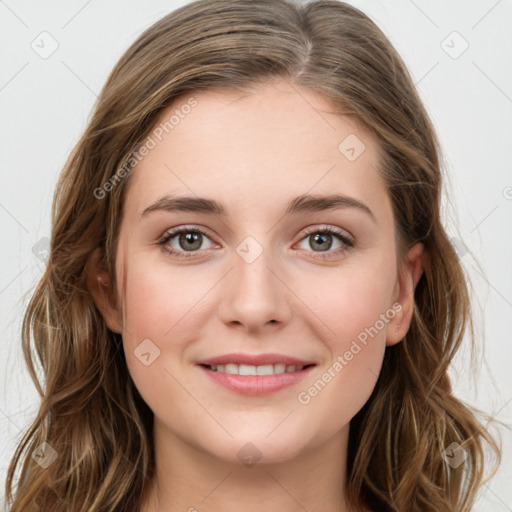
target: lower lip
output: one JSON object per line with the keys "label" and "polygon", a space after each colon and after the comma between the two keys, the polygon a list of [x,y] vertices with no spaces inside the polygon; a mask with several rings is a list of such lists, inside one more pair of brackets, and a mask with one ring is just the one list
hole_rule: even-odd
{"label": "lower lip", "polygon": [[300,371],[291,372],[287,372],[279,374],[258,376],[245,376],[221,372],[213,371],[203,366],[199,366],[202,371],[206,373],[208,377],[230,390],[240,394],[254,396],[269,394],[294,385],[301,381],[305,376],[310,374],[314,367],[314,365]]}

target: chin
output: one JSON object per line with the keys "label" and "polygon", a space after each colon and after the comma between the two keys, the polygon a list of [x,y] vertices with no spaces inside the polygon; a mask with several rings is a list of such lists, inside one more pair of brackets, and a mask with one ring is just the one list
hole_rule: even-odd
{"label": "chin", "polygon": [[301,454],[309,445],[311,441],[304,433],[294,433],[290,432],[289,426],[280,430],[282,426],[278,426],[283,418],[279,418],[270,429],[265,425],[258,429],[253,426],[249,427],[241,432],[237,432],[233,439],[229,441],[229,450],[226,450],[223,458],[227,455],[230,463],[240,463],[249,467],[256,464],[260,465],[265,464],[273,464],[285,462],[293,459]]}

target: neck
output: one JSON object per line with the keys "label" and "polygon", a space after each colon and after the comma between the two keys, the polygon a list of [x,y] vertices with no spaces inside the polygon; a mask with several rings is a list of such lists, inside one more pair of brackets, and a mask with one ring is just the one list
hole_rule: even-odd
{"label": "neck", "polygon": [[256,462],[252,467],[237,460],[222,460],[191,445],[176,437],[155,418],[154,434],[155,450],[155,473],[144,494],[142,512],[202,512],[206,510],[210,512],[259,512],[263,510],[279,510],[283,512],[295,512],[299,510],[321,510],[325,512],[349,512],[345,499],[346,453],[348,438],[348,427],[322,444],[286,460],[269,463]]}

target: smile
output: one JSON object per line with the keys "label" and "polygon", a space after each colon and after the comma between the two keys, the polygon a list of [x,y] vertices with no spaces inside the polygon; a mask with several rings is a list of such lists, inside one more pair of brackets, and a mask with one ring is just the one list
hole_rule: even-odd
{"label": "smile", "polygon": [[311,365],[302,366],[279,364],[270,364],[257,366],[244,364],[230,364],[222,365],[204,365],[209,369],[216,372],[224,373],[233,375],[250,376],[255,376],[272,375],[302,371],[306,367],[313,366]]}
{"label": "smile", "polygon": [[230,363],[223,365],[219,364],[215,365],[199,364],[198,367],[214,384],[234,393],[250,396],[255,396],[266,395],[298,385],[302,380],[314,370],[315,364],[301,365],[286,365],[282,363],[276,364],[255,365],[237,364]]}

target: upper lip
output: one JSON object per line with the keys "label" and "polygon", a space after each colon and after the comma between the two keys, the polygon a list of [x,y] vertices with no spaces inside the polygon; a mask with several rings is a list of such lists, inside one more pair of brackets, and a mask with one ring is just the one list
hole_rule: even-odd
{"label": "upper lip", "polygon": [[273,353],[259,354],[252,354],[232,353],[198,361],[197,364],[211,366],[215,365],[236,364],[243,364],[255,366],[280,364],[299,366],[303,366],[315,364],[313,361],[304,360],[280,354]]}

